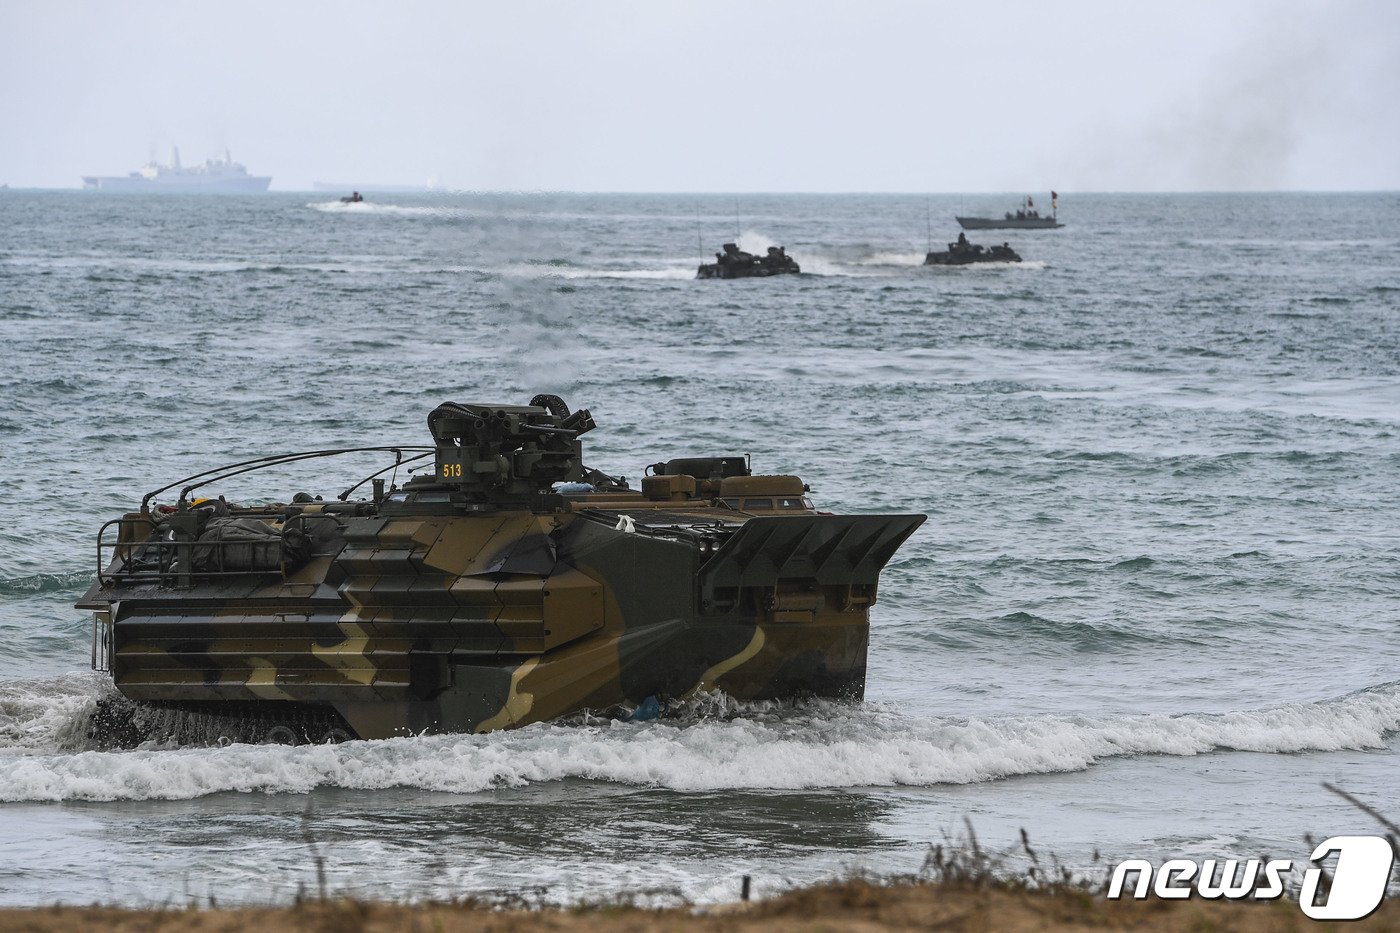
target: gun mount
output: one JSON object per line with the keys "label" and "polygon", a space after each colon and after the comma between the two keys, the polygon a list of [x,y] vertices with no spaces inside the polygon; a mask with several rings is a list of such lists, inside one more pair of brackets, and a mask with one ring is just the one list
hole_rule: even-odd
{"label": "gun mount", "polygon": [[526,406],[496,406],[450,402],[438,406],[428,415],[428,426],[436,444],[435,483],[458,488],[470,500],[488,502],[523,501],[534,495],[548,492],[554,483],[581,481],[584,474],[580,436],[596,426],[587,408],[572,413],[558,396],[538,395]]}

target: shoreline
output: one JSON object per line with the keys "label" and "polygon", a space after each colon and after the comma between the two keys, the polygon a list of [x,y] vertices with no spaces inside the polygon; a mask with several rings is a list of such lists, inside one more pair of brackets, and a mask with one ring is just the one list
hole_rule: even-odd
{"label": "shoreline", "polygon": [[285,930],[364,931],[430,930],[435,931],[577,931],[581,933],[667,930],[736,931],[829,929],[900,930],[915,928],[961,931],[1104,930],[1201,930],[1282,931],[1320,929],[1400,930],[1400,901],[1388,900],[1360,923],[1320,923],[1310,920],[1290,898],[1267,902],[1190,899],[1180,900],[1107,901],[1102,895],[1078,886],[1054,885],[1036,889],[1013,883],[984,884],[964,881],[900,881],[884,884],[867,880],[847,880],[792,890],[771,899],[711,906],[652,909],[617,903],[566,908],[503,908],[484,901],[408,905],[347,900],[307,901],[288,907],[133,908],[52,906],[29,908],[0,908],[0,930],[21,930],[30,933],[77,929],[160,931],[196,930],[205,933],[255,929],[263,933]]}

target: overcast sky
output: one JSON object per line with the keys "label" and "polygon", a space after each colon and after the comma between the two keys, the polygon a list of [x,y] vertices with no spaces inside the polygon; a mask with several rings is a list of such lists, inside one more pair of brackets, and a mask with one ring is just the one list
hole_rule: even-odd
{"label": "overcast sky", "polygon": [[256,174],[272,174],[274,189],[302,189],[317,181],[439,183],[458,189],[638,191],[975,191],[1400,190],[1400,4],[1391,0],[1092,2],[698,2],[136,3],[0,0],[0,184],[75,187],[83,174],[124,174],[176,143],[187,165],[227,147]]}

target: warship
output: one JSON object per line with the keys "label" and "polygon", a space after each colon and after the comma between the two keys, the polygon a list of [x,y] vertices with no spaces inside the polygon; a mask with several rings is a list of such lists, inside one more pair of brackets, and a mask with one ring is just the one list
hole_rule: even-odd
{"label": "warship", "polygon": [[[797,475],[754,475],[746,455],[685,456],[648,465],[638,486],[584,465],[581,436],[596,426],[588,409],[573,411],[557,396],[539,395],[527,405],[440,404],[426,418],[432,444],[323,449],[254,458],[198,472],[145,494],[137,508],[102,525],[97,535],[98,577],[76,606],[93,612],[91,664],[114,685],[94,716],[93,737],[106,744],[169,741],[323,742],[512,728],[586,711],[648,719],[672,700],[711,690],[739,700],[864,696],[869,623],[881,569],[927,517],[921,514],[837,515],[817,510]],[[212,493],[221,483],[256,471],[350,454],[392,456],[392,462],[331,498],[300,492],[272,504],[238,505]],[[391,481],[415,462],[424,470],[400,486]]]}
{"label": "warship", "polygon": [[699,265],[697,272],[697,279],[763,277],[785,274],[797,274],[801,271],[798,263],[785,253],[784,246],[768,247],[765,255],[758,256],[739,249],[735,243],[724,243],[722,253],[716,253],[716,262]]}
{"label": "warship", "polygon": [[233,161],[227,148],[222,159],[211,159],[199,165],[187,168],[181,166],[178,149],[172,147],[170,164],[164,166],[151,161],[140,169],[125,176],[83,176],[83,189],[128,193],[141,192],[164,193],[255,193],[267,191],[271,180],[270,176],[250,176],[244,165]]}
{"label": "warship", "polygon": [[970,217],[956,216],[958,222],[964,230],[995,229],[1053,229],[1065,226],[1057,220],[1057,193],[1052,191],[1052,214],[1043,217],[1034,207],[1033,197],[1027,196],[1023,201],[1021,207],[1014,212],[1005,212],[1003,218]]}
{"label": "warship", "polygon": [[923,265],[962,265],[993,262],[1006,263],[1022,262],[1022,258],[1006,243],[986,248],[979,244],[971,244],[964,233],[959,233],[958,240],[947,244],[948,249],[944,251],[928,251]]}

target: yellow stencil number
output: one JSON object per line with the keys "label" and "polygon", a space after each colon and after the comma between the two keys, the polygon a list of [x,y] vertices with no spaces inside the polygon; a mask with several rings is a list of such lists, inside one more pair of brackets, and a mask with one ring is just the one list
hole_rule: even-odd
{"label": "yellow stencil number", "polygon": [[462,465],[459,463],[448,463],[442,465],[442,476],[445,478],[460,478],[462,475]]}

